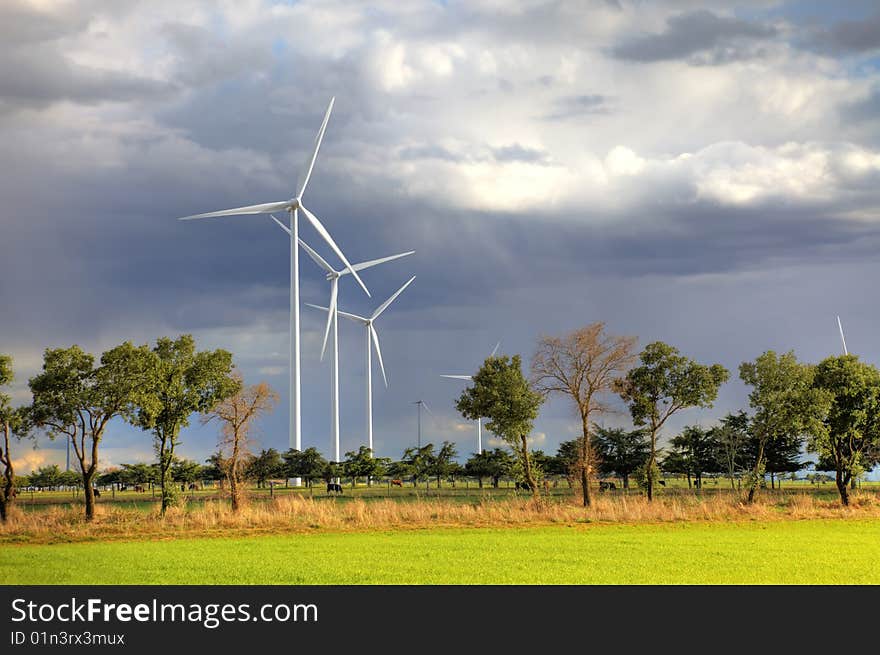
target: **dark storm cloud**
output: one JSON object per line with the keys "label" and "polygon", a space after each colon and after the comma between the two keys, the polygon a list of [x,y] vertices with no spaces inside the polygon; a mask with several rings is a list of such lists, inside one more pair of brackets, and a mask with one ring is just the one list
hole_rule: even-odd
{"label": "dark storm cloud", "polygon": [[514,143],[509,145],[491,149],[494,159],[499,162],[512,162],[516,161],[521,162],[538,163],[546,161],[547,157],[547,153],[541,150],[525,147],[519,144]]}
{"label": "dark storm cloud", "polygon": [[697,57],[697,63],[722,63],[733,59],[753,56],[752,41],[773,38],[777,33],[776,28],[731,17],[719,16],[708,10],[698,10],[669,17],[666,22],[666,28],[663,32],[643,35],[625,40],[612,48],[612,55],[620,59],[641,62],[652,62]]}
{"label": "dark storm cloud", "polygon": [[543,118],[547,120],[561,120],[589,115],[606,114],[612,111],[610,104],[612,99],[606,96],[598,94],[582,94],[584,95],[565,96],[554,100],[552,109]]}
{"label": "dark storm cloud", "polygon": [[117,102],[154,99],[174,93],[176,86],[162,81],[74,64],[50,47],[33,47],[26,50],[6,49],[0,55],[0,108],[15,109],[26,107],[39,108],[61,101],[89,104],[107,101]]}
{"label": "dark storm cloud", "polygon": [[868,96],[856,102],[845,105],[840,110],[842,118],[847,122],[871,122],[880,120],[880,87],[875,87]]}
{"label": "dark storm cloud", "polygon": [[[14,309],[0,321],[1,348],[37,358],[46,345],[151,340],[163,333],[198,332],[241,355],[249,381],[266,377],[285,396],[290,241],[266,216],[249,216],[181,223],[180,215],[289,197],[330,95],[340,93],[306,199],[353,262],[413,249],[416,256],[365,272],[371,300],[346,279],[340,306],[359,313],[371,311],[413,273],[418,280],[383,317],[379,332],[392,387],[376,390],[376,423],[381,455],[398,456],[412,433],[415,394],[444,400],[431,406],[451,421],[453,388],[435,374],[469,372],[500,338],[506,351],[529,354],[536,336],[607,318],[617,331],[673,341],[692,356],[720,358],[730,367],[780,340],[784,348],[811,344],[813,325],[794,330],[810,302],[841,305],[856,326],[873,324],[875,308],[864,300],[880,241],[878,224],[839,217],[876,207],[870,175],[845,194],[831,182],[821,202],[780,196],[738,207],[696,198],[693,179],[643,180],[608,187],[624,201],[605,210],[576,199],[545,212],[537,201],[513,212],[475,211],[447,196],[443,178],[478,162],[480,168],[522,168],[559,159],[555,129],[581,125],[565,119],[609,113],[617,120],[614,89],[529,71],[527,80],[511,80],[511,95],[487,95],[478,112],[491,113],[494,103],[523,103],[538,120],[523,137],[515,126],[494,142],[457,130],[453,122],[482,118],[454,97],[445,123],[442,104],[460,85],[430,87],[430,72],[415,87],[384,91],[362,46],[331,57],[272,51],[270,40],[230,39],[200,28],[165,22],[156,35],[174,62],[164,83],[79,68],[61,59],[51,40],[82,22],[24,26],[35,44],[17,65],[33,79],[11,76],[14,103],[45,107],[64,98],[89,107],[89,120],[101,119],[96,101],[129,99],[130,110],[106,118],[118,132],[106,133],[61,113],[54,124],[27,123],[21,115],[0,117],[0,156],[14,164],[0,178],[5,207],[0,216],[0,298]],[[713,57],[774,35],[771,28],[698,11],[669,21],[666,32],[629,41],[629,59]],[[455,40],[463,28],[529,39],[530,57],[542,58],[535,44],[584,43],[573,19],[557,34],[565,2],[491,20],[479,14],[469,23],[450,10],[436,23],[394,32],[396,36]],[[344,449],[355,448],[361,435],[363,334],[341,325]],[[304,356],[306,444],[326,448],[327,366],[306,346]],[[308,302],[326,302],[327,285],[319,270],[302,257],[302,298]],[[548,452],[565,437],[566,411],[549,408],[543,416]],[[264,447],[286,448],[286,406],[281,406],[267,426]],[[214,447],[211,434],[185,438],[190,456],[201,458]],[[439,191],[420,194],[399,169],[415,169],[419,181],[436,182]],[[783,285],[781,270],[808,262],[814,270]],[[646,158],[636,130],[613,137]],[[322,317],[302,310],[306,336],[320,333]],[[281,340],[270,348],[247,344],[262,329]],[[300,235],[331,260],[333,256],[305,223]],[[856,267],[860,277],[836,293],[828,287],[844,279]],[[870,118],[876,97],[849,109]],[[32,61],[47,53],[63,75]],[[732,159],[706,160],[705,166],[742,167]],[[589,131],[572,129],[565,137],[588,140]],[[558,57],[550,55],[545,68],[557,74]],[[603,157],[586,146],[574,156]],[[622,78],[632,65],[614,62]],[[557,170],[535,166],[536,176]]]}
{"label": "dark storm cloud", "polygon": [[39,11],[24,3],[13,1],[0,5],[0,42],[4,43],[0,51],[0,110],[45,107],[55,102],[66,101],[88,104],[105,101],[121,101],[144,100],[172,93],[176,87],[168,83],[110,70],[103,70],[74,63],[64,53],[60,39],[78,34],[84,31],[92,20],[87,9],[98,3],[88,2],[77,12],[73,6],[63,9],[58,13]]}
{"label": "dark storm cloud", "polygon": [[827,27],[820,27],[813,29],[809,35],[801,41],[801,45],[808,49],[835,55],[841,55],[869,53],[880,49],[880,12],[857,20],[850,20],[842,21]]}

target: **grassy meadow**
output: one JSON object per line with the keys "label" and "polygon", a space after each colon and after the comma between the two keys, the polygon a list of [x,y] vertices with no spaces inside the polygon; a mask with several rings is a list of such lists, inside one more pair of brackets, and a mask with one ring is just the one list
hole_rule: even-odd
{"label": "grassy meadow", "polygon": [[11,584],[693,584],[880,584],[880,519],[764,520],[726,523],[706,522],[627,524],[575,524],[496,528],[433,528],[363,532],[292,533],[230,538],[187,538],[168,541],[128,541],[4,547],[0,565],[0,578]]}
{"label": "grassy meadow", "polygon": [[546,496],[539,501],[501,489],[395,490],[391,496],[371,488],[332,498],[324,494],[255,492],[241,513],[231,513],[227,501],[206,495],[160,517],[155,502],[101,498],[94,523],[84,522],[79,505],[69,500],[30,506],[19,504],[0,531],[0,580],[8,584],[484,584],[727,583],[880,584],[880,497],[873,489],[856,493],[850,507],[842,508],[833,494],[816,491],[763,492],[755,504],[745,504],[736,494],[665,491],[651,504],[639,494],[599,494],[590,508],[581,507],[572,493]]}

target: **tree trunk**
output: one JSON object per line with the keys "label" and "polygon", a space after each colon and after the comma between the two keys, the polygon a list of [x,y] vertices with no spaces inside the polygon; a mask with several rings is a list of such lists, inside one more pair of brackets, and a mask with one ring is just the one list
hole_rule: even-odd
{"label": "tree trunk", "polygon": [[528,449],[527,435],[524,434],[520,436],[521,450],[523,462],[524,474],[526,478],[526,482],[536,499],[539,495],[538,486],[532,472],[530,459]]}
{"label": "tree trunk", "polygon": [[688,484],[688,488],[691,489],[693,488],[691,475],[690,472],[687,472],[686,475]]}
{"label": "tree trunk", "polygon": [[848,475],[838,469],[836,472],[836,484],[839,492],[842,505],[847,507],[849,504],[849,499],[848,484],[851,478],[851,474]]}
{"label": "tree trunk", "polygon": [[624,473],[622,477],[623,481],[622,484],[624,489],[629,489],[629,475],[628,473]]}
{"label": "tree trunk", "polygon": [[94,519],[95,509],[95,500],[94,489],[92,485],[92,481],[94,476],[94,467],[90,467],[90,470],[83,471],[82,475],[83,483],[85,506],[85,517],[86,521],[91,521]]}
{"label": "tree trunk", "polygon": [[747,500],[749,504],[753,503],[757,487],[759,483],[759,476],[763,476],[763,466],[764,444],[763,439],[759,443],[758,452],[752,478],[753,478],[750,482],[750,486]]}
{"label": "tree trunk", "polygon": [[647,493],[647,498],[650,503],[653,499],[654,481],[653,476],[656,459],[656,440],[658,428],[652,424],[651,437],[651,446],[649,458],[646,471]]}
{"label": "tree trunk", "polygon": [[0,460],[4,467],[4,477],[2,494],[0,492],[0,522],[6,522],[8,517],[8,507],[14,500],[15,492],[14,479],[14,466],[10,451],[10,428],[9,423],[4,423],[4,437],[5,445],[3,450],[0,454]]}
{"label": "tree trunk", "polygon": [[582,501],[583,507],[589,507],[591,503],[590,474],[591,470],[592,458],[591,445],[589,439],[589,430],[588,417],[582,416],[581,456],[580,469],[582,489]]}
{"label": "tree trunk", "polygon": [[160,469],[159,474],[161,505],[160,513],[164,516],[168,508],[174,505],[176,501],[176,490],[171,475],[171,467],[173,460],[173,438],[170,444],[166,435],[164,432],[157,430],[156,437],[158,444],[159,463]]}

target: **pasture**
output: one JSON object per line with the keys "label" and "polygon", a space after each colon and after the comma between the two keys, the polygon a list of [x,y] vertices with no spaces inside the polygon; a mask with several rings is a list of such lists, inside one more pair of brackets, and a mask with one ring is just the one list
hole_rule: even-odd
{"label": "pasture", "polygon": [[492,528],[439,528],[275,534],[228,538],[182,538],[169,541],[120,541],[39,545],[5,545],[0,556],[0,577],[6,584],[880,584],[880,518],[626,524],[571,523],[556,525]]}

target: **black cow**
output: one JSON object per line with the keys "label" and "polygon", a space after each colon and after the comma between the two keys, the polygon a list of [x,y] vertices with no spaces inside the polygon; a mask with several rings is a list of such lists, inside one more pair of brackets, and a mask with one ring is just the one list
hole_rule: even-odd
{"label": "black cow", "polygon": [[95,498],[99,498],[100,496],[100,492],[97,488],[93,488],[93,493]]}
{"label": "black cow", "polygon": [[530,487],[529,487],[528,483],[524,482],[516,482],[515,489],[520,490],[531,491]]}
{"label": "black cow", "polygon": [[341,484],[331,482],[327,484],[327,493],[334,492],[338,494],[343,494],[343,489]]}
{"label": "black cow", "polygon": [[616,484],[612,481],[600,481],[599,485],[600,491],[616,490]]}
{"label": "black cow", "polygon": [[665,487],[666,485],[666,481],[664,480],[659,480],[657,481],[659,485]]}

